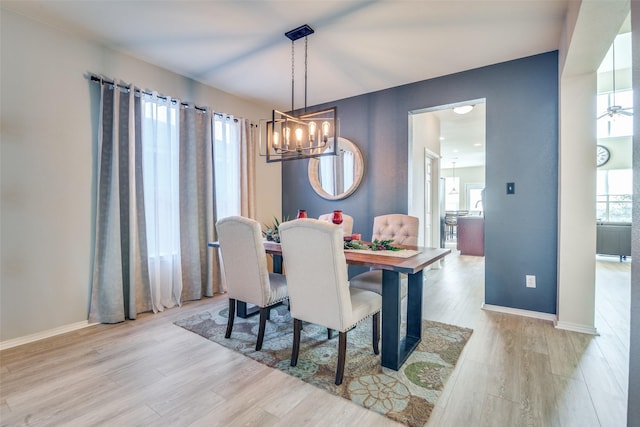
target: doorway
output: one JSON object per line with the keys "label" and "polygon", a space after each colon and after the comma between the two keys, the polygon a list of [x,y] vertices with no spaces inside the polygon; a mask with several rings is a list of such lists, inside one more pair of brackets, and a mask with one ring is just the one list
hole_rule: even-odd
{"label": "doorway", "polygon": [[[420,245],[435,247],[448,247],[456,250],[456,226],[445,222],[446,212],[478,216],[484,216],[484,201],[482,196],[485,183],[486,107],[484,98],[409,112],[409,204],[408,208],[409,214],[420,218],[421,228]],[[468,111],[458,111],[458,107],[466,106]]]}

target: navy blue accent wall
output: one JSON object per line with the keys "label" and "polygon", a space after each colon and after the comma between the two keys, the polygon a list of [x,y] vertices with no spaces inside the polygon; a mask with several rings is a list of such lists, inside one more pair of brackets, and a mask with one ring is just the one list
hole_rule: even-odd
{"label": "navy blue accent wall", "polygon": [[[359,189],[349,198],[338,201],[324,200],[315,194],[307,179],[307,160],[283,162],[283,215],[295,216],[297,209],[305,209],[312,218],[339,208],[354,217],[354,232],[360,232],[366,240],[370,238],[374,216],[389,213],[407,213],[408,151],[408,112],[416,110],[480,98],[486,98],[486,195],[485,230],[485,303],[495,305],[555,314],[557,293],[557,225],[558,175],[558,55],[555,51],[336,101],[325,105],[337,105],[340,122],[340,135],[353,141],[362,151],[365,163],[365,175]],[[536,275],[536,289],[525,287],[525,275]],[[515,195],[506,195],[506,182],[515,182]]]}

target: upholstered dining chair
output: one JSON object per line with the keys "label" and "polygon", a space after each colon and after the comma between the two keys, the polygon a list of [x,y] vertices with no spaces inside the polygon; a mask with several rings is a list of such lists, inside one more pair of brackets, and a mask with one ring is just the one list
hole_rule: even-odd
{"label": "upholstered dining chair", "polygon": [[[393,243],[405,245],[417,245],[418,241],[419,225],[419,220],[417,217],[401,214],[389,214],[375,217],[373,226],[372,241],[376,239],[381,240],[393,240]],[[382,294],[382,270],[371,270],[354,276],[350,281],[350,286],[354,288],[363,289]],[[407,281],[403,278],[401,285],[402,287],[402,296],[404,297],[407,292]]]}
{"label": "upholstered dining chair", "polygon": [[222,268],[226,280],[229,303],[227,326],[225,338],[229,338],[232,332],[235,316],[236,300],[256,305],[259,309],[259,327],[256,345],[256,352],[261,349],[270,308],[288,298],[288,292],[285,275],[268,272],[267,262],[260,224],[255,220],[239,216],[231,216],[219,220],[216,225],[222,260]]}
{"label": "upholstered dining chair", "polygon": [[[352,216],[343,213],[342,218],[343,216],[343,223],[341,224],[344,236],[351,236],[352,234],[354,221]],[[326,213],[328,214],[323,214],[318,217],[319,220],[328,222],[332,223],[333,213]]]}
{"label": "upholstered dining chair", "polygon": [[302,320],[339,331],[338,358],[336,370],[335,385],[341,385],[343,378],[346,354],[347,332],[355,327],[358,323],[371,316],[373,317],[373,352],[379,354],[381,296],[372,292],[349,287],[346,261],[343,246],[343,236],[340,229],[324,221],[312,219],[300,219],[284,223],[279,227],[283,257],[287,270],[287,279],[291,304],[291,314],[294,319],[294,333],[291,366],[297,366]]}

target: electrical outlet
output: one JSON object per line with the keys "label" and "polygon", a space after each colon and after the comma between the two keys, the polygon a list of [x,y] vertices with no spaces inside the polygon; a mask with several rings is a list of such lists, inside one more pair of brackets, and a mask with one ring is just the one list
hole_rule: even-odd
{"label": "electrical outlet", "polygon": [[526,275],[526,287],[529,288],[536,288],[536,279],[535,275]]}

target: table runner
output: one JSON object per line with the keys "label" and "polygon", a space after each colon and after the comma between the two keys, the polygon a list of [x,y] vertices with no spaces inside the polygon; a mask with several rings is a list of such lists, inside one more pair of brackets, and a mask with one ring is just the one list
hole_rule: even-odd
{"label": "table runner", "polygon": [[409,258],[418,254],[420,252],[416,250],[406,249],[397,251],[387,250],[383,250],[375,251],[363,249],[345,249],[345,252],[349,252],[367,254],[375,255],[388,256],[403,258]]}

